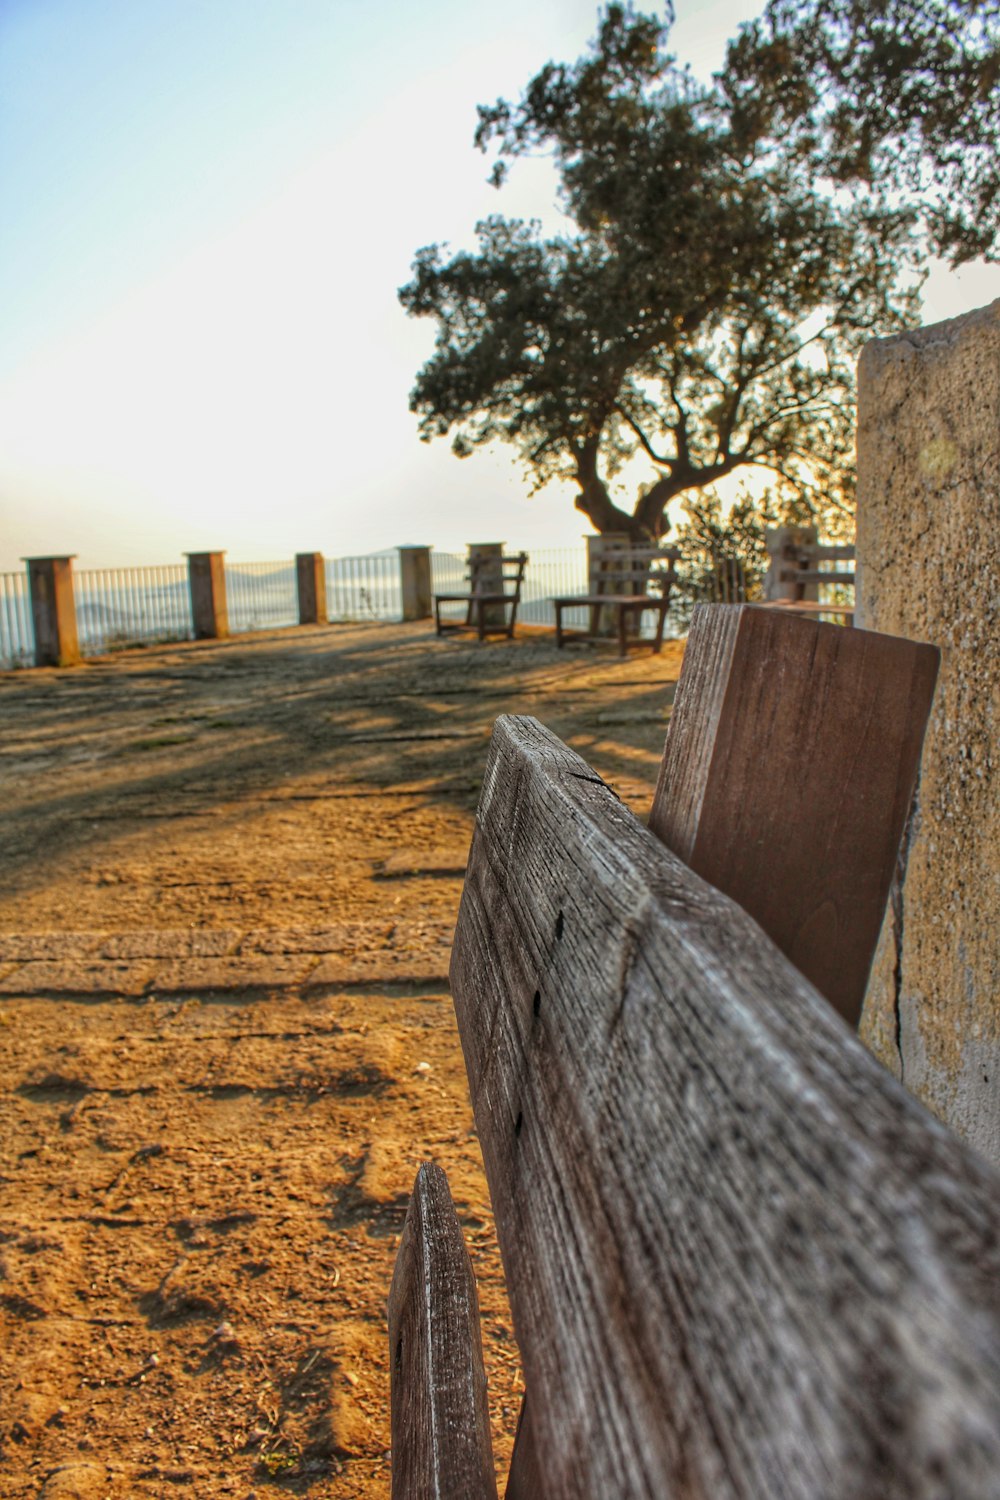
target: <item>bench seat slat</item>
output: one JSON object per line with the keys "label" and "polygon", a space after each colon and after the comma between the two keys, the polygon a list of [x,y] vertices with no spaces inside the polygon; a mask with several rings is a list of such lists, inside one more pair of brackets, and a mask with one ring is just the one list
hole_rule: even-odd
{"label": "bench seat slat", "polygon": [[615,595],[595,594],[584,595],[556,596],[551,602],[564,608],[575,606],[608,606],[615,607],[622,605],[628,608],[644,608],[657,609],[668,606],[655,594],[638,593]]}
{"label": "bench seat slat", "polygon": [[510,603],[514,596],[506,592],[490,592],[478,591],[473,594],[467,592],[461,593],[444,593],[434,595],[435,599],[444,602],[466,602],[470,600],[479,601],[483,603],[500,602]]}
{"label": "bench seat slat", "polygon": [[780,599],[759,601],[754,607],[782,610],[794,613],[838,616],[853,620],[856,610],[853,604],[847,605],[806,600],[786,600]]}
{"label": "bench seat slat", "polygon": [[980,1500],[1000,1496],[1000,1177],[946,1131],[880,1067],[830,1007],[737,906],[698,878],[644,829],[584,762],[532,719],[501,718],[494,730],[453,953],[452,988],[528,1390],[535,1449],[550,1500],[574,1497],[832,1500],[873,1495],[885,1500]]}

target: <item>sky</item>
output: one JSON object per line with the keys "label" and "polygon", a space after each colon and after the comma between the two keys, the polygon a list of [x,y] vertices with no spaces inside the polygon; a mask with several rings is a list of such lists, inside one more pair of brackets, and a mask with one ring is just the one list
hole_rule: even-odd
{"label": "sky", "polygon": [[[340,557],[416,542],[452,550],[481,539],[534,548],[575,545],[587,527],[565,485],[535,494],[507,448],[457,460],[446,439],[420,444],[407,393],[434,340],[432,323],[407,319],[396,298],[418,248],[432,242],[471,245],[476,220],[492,212],[540,217],[550,230],[559,227],[554,174],[544,160],[518,164],[501,194],[487,185],[488,160],[472,147],[477,103],[516,97],[545,60],[579,57],[597,26],[594,0],[506,0],[503,7],[448,0],[366,6],[355,0],[0,0],[0,571],[19,571],[23,556],[69,553],[85,568],[175,562],[187,551],[223,548],[234,562],[278,560],[309,549]],[[679,0],[671,48],[703,78],[721,63],[726,38],[759,7],[758,0]],[[924,321],[952,316],[1000,296],[1000,269],[973,267],[961,274],[936,272],[925,296]]]}

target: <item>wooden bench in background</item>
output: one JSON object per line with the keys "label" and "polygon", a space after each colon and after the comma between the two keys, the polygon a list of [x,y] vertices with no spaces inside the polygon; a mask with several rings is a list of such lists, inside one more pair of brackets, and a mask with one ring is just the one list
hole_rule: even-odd
{"label": "wooden bench in background", "polygon": [[[640,546],[624,543],[608,547],[600,553],[587,595],[553,597],[557,647],[562,647],[568,639],[597,639],[604,611],[614,617],[620,656],[627,655],[630,623],[637,631],[643,614],[652,611],[658,616],[652,651],[661,651],[666,615],[669,609],[672,585],[676,581],[675,564],[680,556],[678,549]],[[566,630],[562,624],[564,610],[587,607],[590,621],[586,630]]]}
{"label": "wooden bench in background", "polygon": [[[474,628],[480,641],[490,634],[502,634],[512,639],[528,556],[524,551],[507,557],[493,552],[473,552],[469,555],[468,592],[434,594],[436,633],[440,635],[448,631]],[[449,620],[442,617],[442,605],[460,603],[467,607],[464,621]]]}
{"label": "wooden bench in background", "polygon": [[[985,1500],[1000,1495],[1000,1177],[936,1122],[867,1052],[846,1022],[744,909],[694,870],[636,819],[582,759],[531,718],[498,719],[486,769],[452,959],[452,989],[527,1389],[506,1494],[511,1500],[712,1496],[713,1500]],[[695,614],[657,793],[662,829],[687,858],[719,841],[729,796],[755,796],[733,837],[760,842],[756,878],[771,876],[830,961],[828,904],[837,925],[859,920],[862,905],[883,900],[915,776],[936,653],[908,643],[747,607],[720,607]],[[421,1167],[403,1236],[390,1301],[394,1500],[496,1496],[473,1278],[442,1173]],[[778,719],[756,786],[746,783],[753,739]],[[795,861],[810,849],[818,871],[806,894],[796,890]],[[791,778],[802,774],[778,845],[769,845]],[[852,789],[838,826],[833,808],[842,792],[874,777],[873,797]]]}
{"label": "wooden bench in background", "polygon": [[770,561],[764,584],[765,603],[804,614],[840,618],[848,625],[854,624],[854,603],[834,603],[819,598],[820,589],[835,586],[842,590],[855,587],[855,546],[851,544],[824,545],[817,542],[815,528],[780,527],[768,529],[766,537]]}

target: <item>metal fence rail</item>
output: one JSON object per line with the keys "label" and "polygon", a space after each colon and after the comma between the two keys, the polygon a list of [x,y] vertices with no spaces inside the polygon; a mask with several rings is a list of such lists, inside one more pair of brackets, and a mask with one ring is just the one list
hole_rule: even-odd
{"label": "metal fence rail", "polygon": [[431,550],[431,577],[433,593],[460,593],[468,589],[469,568],[466,554]]}
{"label": "metal fence rail", "polygon": [[338,622],[372,620],[399,621],[402,615],[399,552],[395,549],[384,553],[325,560],[328,620]]}
{"label": "metal fence rail", "polygon": [[[587,557],[586,547],[554,549],[536,549],[530,552],[522,592],[522,603],[518,616],[526,623],[554,627],[554,611],[550,602],[553,597],[586,593],[588,586]],[[567,628],[584,629],[587,623],[588,612],[586,607],[564,611],[564,621]]]}
{"label": "metal fence rail", "polygon": [[191,639],[193,632],[187,570],[183,564],[160,566],[76,571],[74,575],[77,629],[81,654],[89,656],[133,644]]}
{"label": "metal fence rail", "polygon": [[[187,567],[181,564],[159,567],[83,570],[74,574],[79,645],[83,654],[89,656],[130,644],[189,639],[194,635]],[[395,548],[377,554],[326,559],[327,618],[331,621],[398,621],[403,616],[399,553]],[[750,602],[762,596],[763,568],[760,564],[688,544],[677,564],[666,633],[670,638],[684,637],[696,602]],[[292,626],[299,622],[296,563],[291,561],[225,565],[229,629],[236,632]],[[587,549],[579,546],[533,550],[525,574],[519,618],[523,623],[552,627],[555,621],[551,598],[588,592]],[[0,670],[31,664],[34,659],[34,640],[28,579],[25,573],[0,573]],[[463,592],[468,586],[468,563],[465,554],[431,551],[431,584],[433,593]],[[850,586],[839,581],[825,585],[822,568],[811,577],[825,603],[849,604]],[[589,611],[584,607],[565,612],[568,627],[587,628]],[[642,634],[652,633],[652,620],[644,622]]]}
{"label": "metal fence rail", "polygon": [[258,563],[225,564],[225,578],[229,628],[233,633],[290,626],[298,623],[298,608],[295,561],[278,561]]}
{"label": "metal fence rail", "polygon": [[0,670],[30,665],[33,661],[35,647],[27,573],[2,573],[0,577]]}

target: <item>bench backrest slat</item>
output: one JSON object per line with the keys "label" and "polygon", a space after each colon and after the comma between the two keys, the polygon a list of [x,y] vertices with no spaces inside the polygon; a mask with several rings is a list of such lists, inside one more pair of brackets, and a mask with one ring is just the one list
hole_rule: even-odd
{"label": "bench backrest slat", "polygon": [[669,590],[676,577],[674,565],[680,556],[678,549],[634,545],[622,543],[612,547],[607,545],[597,556],[591,583],[592,592],[599,595],[632,594],[646,593],[650,587]]}
{"label": "bench backrest slat", "polygon": [[696,607],[671,716],[649,825],[691,868],[742,906],[852,1025],[858,1020],[914,788],[940,657],[937,647],[873,632],[850,630],[776,609],[742,605]]}
{"label": "bench backrest slat", "polygon": [[855,571],[823,571],[815,569],[791,569],[779,570],[779,582],[814,585],[855,585]]}
{"label": "bench backrest slat", "polygon": [[856,556],[855,544],[837,544],[827,545],[817,544],[801,546],[798,550],[798,556],[805,561],[815,562],[820,561],[854,561]]}
{"label": "bench backrest slat", "polygon": [[526,1379],[537,1456],[550,1500],[584,1496],[817,1499],[878,1495],[881,1500],[979,1500],[1000,1495],[1000,1178],[943,1129],[880,1067],[820,996],[742,910],[699,878],[641,825],[583,761],[532,719],[503,718],[494,729],[452,958],[452,988]]}
{"label": "bench backrest slat", "polygon": [[529,559],[525,552],[511,555],[503,555],[484,553],[473,553],[470,558],[468,571],[466,575],[472,593],[493,592],[505,592],[512,598],[519,599],[526,567]]}

